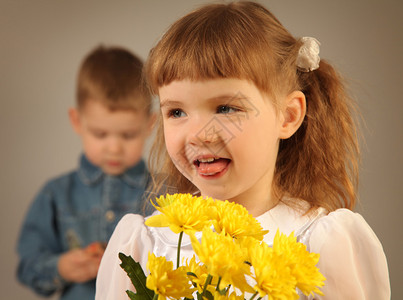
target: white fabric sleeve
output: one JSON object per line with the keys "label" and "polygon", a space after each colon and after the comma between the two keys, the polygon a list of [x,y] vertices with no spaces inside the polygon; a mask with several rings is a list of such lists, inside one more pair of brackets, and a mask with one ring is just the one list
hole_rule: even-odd
{"label": "white fabric sleeve", "polygon": [[152,249],[152,239],[150,238],[148,230],[144,224],[144,219],[141,215],[128,214],[121,219],[114,231],[103,256],[101,262],[96,281],[96,300],[125,300],[129,299],[126,293],[126,290],[136,291],[125,271],[120,266],[121,262],[118,256],[119,252],[132,256],[135,261],[141,262],[144,271],[146,261],[147,261],[149,249]]}
{"label": "white fabric sleeve", "polygon": [[390,299],[390,287],[388,270],[386,258],[381,244],[375,234],[362,216],[347,209],[339,209],[320,219],[313,227],[309,244],[311,252],[319,253],[320,255],[318,266],[321,272],[326,278],[325,285],[322,289],[324,296],[315,296],[315,299],[353,299],[357,300],[364,299],[373,299],[382,300]]}

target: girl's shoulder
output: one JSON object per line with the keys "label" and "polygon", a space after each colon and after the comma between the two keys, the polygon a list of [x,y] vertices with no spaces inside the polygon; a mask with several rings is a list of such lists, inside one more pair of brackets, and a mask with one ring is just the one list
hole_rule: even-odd
{"label": "girl's shoulder", "polygon": [[308,247],[312,239],[322,241],[326,240],[326,237],[333,238],[337,236],[355,238],[364,238],[379,242],[375,234],[365,220],[360,214],[344,208],[338,209],[330,213],[321,207],[312,209],[307,212],[309,207],[308,203],[301,201],[298,206],[285,202],[281,202],[275,207],[257,218],[264,229],[269,230],[269,232],[265,237],[265,242],[271,245],[277,230],[288,235],[293,232],[300,242],[306,243]]}
{"label": "girl's shoulder", "polygon": [[340,243],[354,245],[358,248],[358,245],[365,245],[380,248],[382,248],[380,241],[372,229],[361,214],[344,208],[340,208],[325,215],[315,221],[310,230],[309,235],[310,245],[312,248],[319,249],[323,248],[325,244],[338,244]]}
{"label": "girl's shoulder", "polygon": [[121,227],[133,227],[137,228],[139,226],[145,226],[144,223],[145,219],[142,215],[129,213],[125,215],[124,215],[120,221],[119,222],[118,226]]}
{"label": "girl's shoulder", "polygon": [[[317,265],[327,279],[322,290],[325,295],[332,295],[332,297],[339,299],[390,299],[390,288],[388,270],[386,257],[381,244],[375,233],[365,220],[360,214],[347,209],[341,208],[326,214],[315,221],[312,225],[304,234],[304,242],[309,251],[320,254],[319,261]],[[346,287],[340,290],[340,286]]]}
{"label": "girl's shoulder", "polygon": [[357,226],[363,229],[369,229],[369,226],[361,214],[357,213],[345,208],[340,208],[336,210],[329,213],[325,211],[325,215],[318,219],[315,223],[315,227],[321,228],[326,231],[332,231],[336,230],[347,231],[355,231]]}
{"label": "girl's shoulder", "polygon": [[119,243],[125,243],[129,240],[138,238],[138,236],[143,236],[148,230],[144,223],[146,219],[142,215],[129,213],[129,214],[124,215],[118,223],[115,229],[111,239],[115,239],[119,240]]}
{"label": "girl's shoulder", "polygon": [[119,222],[114,231],[108,243],[103,260],[108,260],[114,263],[118,258],[116,253],[122,252],[126,255],[130,255],[145,268],[145,264],[147,260],[148,252],[153,250],[154,241],[150,233],[149,229],[145,224],[145,219],[142,215],[134,214],[126,214]]}

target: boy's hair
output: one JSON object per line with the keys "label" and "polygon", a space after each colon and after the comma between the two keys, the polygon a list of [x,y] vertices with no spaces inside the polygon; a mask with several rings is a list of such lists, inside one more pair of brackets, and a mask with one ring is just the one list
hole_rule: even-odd
{"label": "boy's hair", "polygon": [[149,114],[151,110],[151,95],[149,91],[145,86],[142,75],[143,64],[142,60],[126,49],[119,47],[107,47],[100,45],[93,50],[84,58],[79,71],[77,81],[76,102],[79,109],[83,108],[88,100],[95,100],[100,102],[111,110],[127,110],[144,111]]}
{"label": "boy's hair", "polygon": [[[158,95],[158,88],[176,80],[188,79],[195,80],[226,78],[235,78],[248,80],[254,83],[258,89],[270,96],[277,106],[277,99],[295,90],[300,90],[305,94],[307,103],[307,113],[302,125],[292,137],[281,141],[274,176],[273,187],[280,197],[285,194],[308,201],[312,207],[322,206],[331,211],[341,207],[353,208],[356,200],[356,190],[358,179],[358,162],[359,152],[355,125],[351,117],[352,101],[346,92],[341,78],[327,62],[322,59],[319,69],[308,73],[297,71],[296,60],[301,41],[294,38],[268,10],[259,4],[251,2],[238,2],[227,4],[213,4],[204,6],[192,12],[175,22],[151,51],[145,67],[146,76],[152,92]],[[169,157],[165,147],[161,119],[157,127],[157,134],[150,158],[150,167],[153,174],[156,167],[166,174],[164,185],[176,186],[179,192],[190,192],[196,189],[175,167]],[[154,183],[161,186],[160,180]]]}

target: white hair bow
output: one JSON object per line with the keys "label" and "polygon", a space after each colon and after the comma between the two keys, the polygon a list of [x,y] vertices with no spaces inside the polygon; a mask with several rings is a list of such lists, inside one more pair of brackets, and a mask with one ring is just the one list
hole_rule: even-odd
{"label": "white hair bow", "polygon": [[304,72],[309,72],[318,69],[320,60],[319,54],[320,48],[319,49],[320,44],[318,40],[312,37],[303,37],[300,39],[302,42],[302,46],[300,47],[296,62],[298,69]]}

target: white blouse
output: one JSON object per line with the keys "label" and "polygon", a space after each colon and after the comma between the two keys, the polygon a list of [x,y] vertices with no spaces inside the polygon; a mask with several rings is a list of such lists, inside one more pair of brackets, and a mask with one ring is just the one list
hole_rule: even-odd
{"label": "white blouse", "polygon": [[[328,214],[324,209],[320,208],[307,215],[287,205],[281,203],[257,218],[263,228],[270,231],[263,240],[271,246],[277,229],[288,235],[293,231],[299,241],[304,243],[311,252],[320,253],[320,259],[317,265],[326,279],[323,289],[324,296],[306,297],[302,295],[300,299],[370,299],[383,300],[390,299],[390,285],[386,258],[382,246],[374,233],[362,216],[347,209],[339,209]],[[144,218],[139,215],[129,214],[122,218],[112,236],[102,259],[97,278],[95,300],[127,300],[126,290],[135,290],[126,273],[120,266],[119,252],[132,256],[134,260],[138,261],[146,273],[146,264],[149,252],[153,252],[158,256],[164,256],[175,263],[178,239],[178,235],[171,232],[169,228],[151,228],[144,225]],[[190,241],[187,235],[183,235],[181,258],[194,256]]]}

